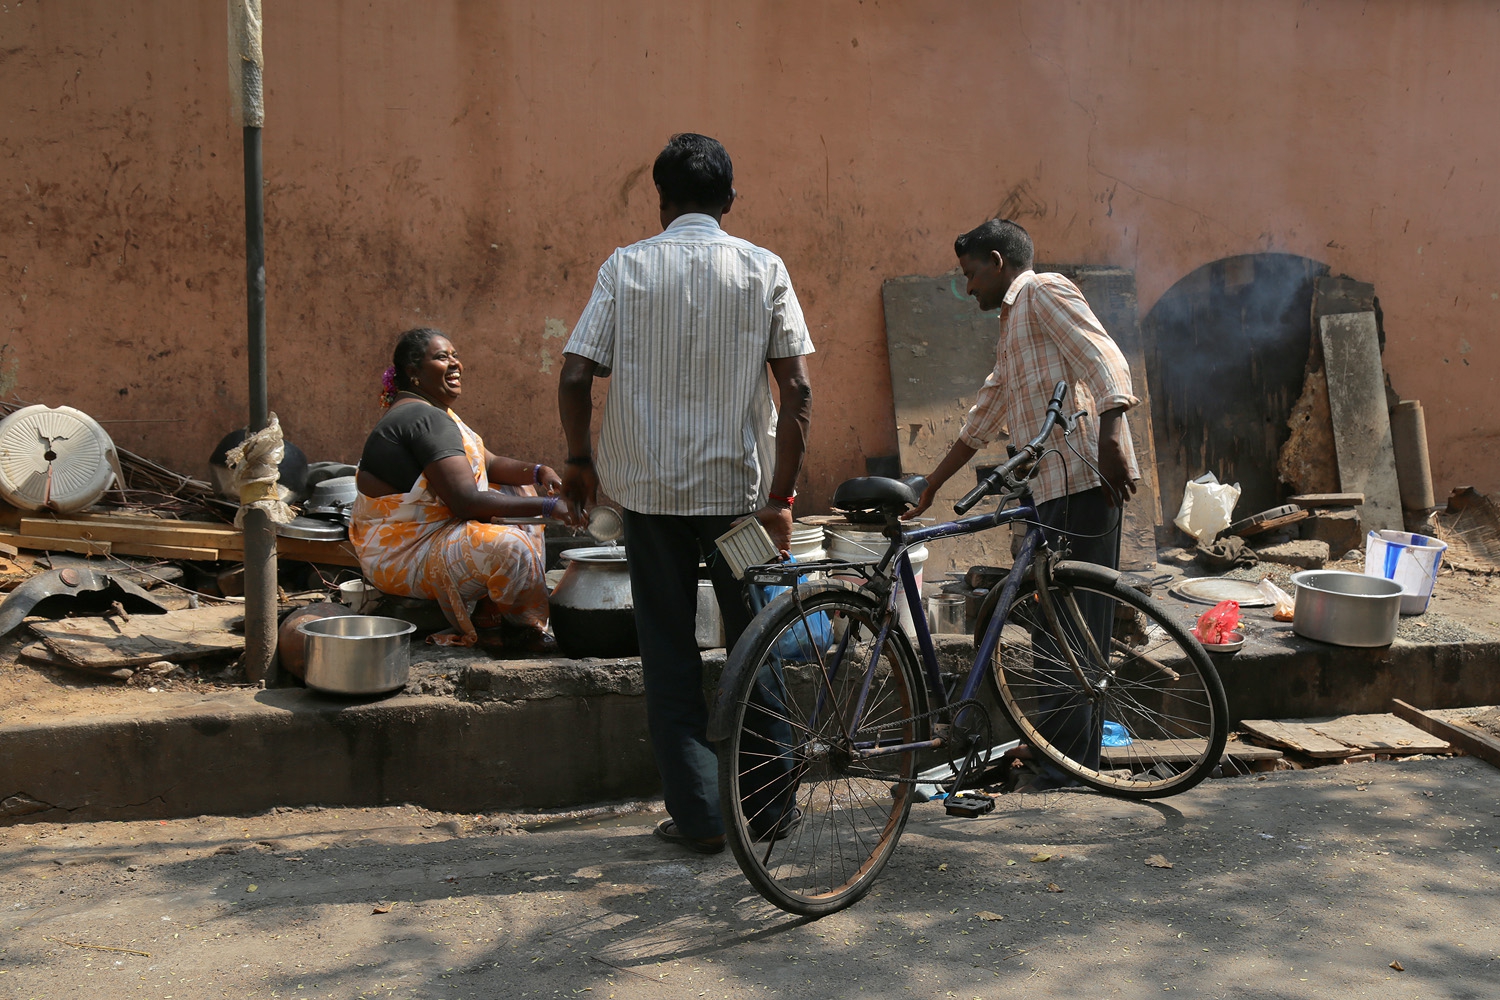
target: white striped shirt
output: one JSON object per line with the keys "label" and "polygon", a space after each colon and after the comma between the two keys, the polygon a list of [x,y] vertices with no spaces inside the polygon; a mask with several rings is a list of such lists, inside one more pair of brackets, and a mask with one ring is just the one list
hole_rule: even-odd
{"label": "white striped shirt", "polygon": [[626,508],[643,514],[734,515],[750,512],[765,504],[774,463],[775,410],[766,366],[770,359],[812,354],[813,346],[786,268],[777,255],[725,233],[711,216],[693,213],[678,217],[660,234],[614,252],[600,269],[593,294],[564,349],[613,371],[595,461],[603,491]]}

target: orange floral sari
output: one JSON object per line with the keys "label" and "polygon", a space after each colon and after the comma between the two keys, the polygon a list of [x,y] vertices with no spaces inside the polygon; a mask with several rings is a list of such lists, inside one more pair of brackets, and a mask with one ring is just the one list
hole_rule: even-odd
{"label": "orange floral sari", "polygon": [[[544,578],[545,552],[542,527],[509,526],[456,518],[421,475],[408,493],[372,498],[359,494],[353,506],[349,533],[365,578],[385,594],[437,600],[455,633],[429,637],[430,643],[473,646],[479,638],[470,611],[481,598],[488,597],[507,621],[541,630],[549,614]],[[451,410],[447,412],[460,429],[477,490],[490,489],[485,467],[485,449],[481,438]],[[500,486],[498,491],[529,496],[537,495],[532,487]]]}

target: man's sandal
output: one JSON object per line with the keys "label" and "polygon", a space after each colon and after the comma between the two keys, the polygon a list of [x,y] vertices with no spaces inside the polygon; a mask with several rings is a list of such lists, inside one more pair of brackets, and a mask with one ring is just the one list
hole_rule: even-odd
{"label": "man's sandal", "polygon": [[666,842],[682,846],[700,854],[716,854],[722,852],[725,846],[725,839],[723,835],[707,838],[692,838],[681,833],[674,819],[665,819],[657,825],[654,832],[656,837]]}

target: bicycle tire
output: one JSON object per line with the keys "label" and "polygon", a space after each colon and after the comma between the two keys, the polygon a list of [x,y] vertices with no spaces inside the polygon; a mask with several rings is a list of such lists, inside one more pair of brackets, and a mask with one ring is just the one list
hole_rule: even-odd
{"label": "bicycle tire", "polygon": [[[852,735],[879,728],[878,738],[908,743],[927,738],[926,699],[911,646],[893,615],[861,718],[853,719],[860,687],[873,655],[883,609],[872,597],[838,581],[820,581],[779,596],[758,614],[731,654],[724,676],[734,684],[724,738],[719,748],[720,795],[727,840],[746,878],[765,899],[787,912],[818,917],[850,906],[868,892],[896,846],[910,810],[919,757],[915,751],[857,761],[848,753]],[[817,678],[820,665],[828,684]]]}
{"label": "bicycle tire", "polygon": [[[1113,570],[1064,563],[1054,570],[1051,591],[1063,635],[1055,633],[1032,580],[1024,583],[1011,605],[987,673],[1000,705],[1022,740],[1070,777],[1094,788],[1126,798],[1157,798],[1185,791],[1203,780],[1221,760],[1228,733],[1227,704],[1220,679],[1205,651],[1183,626],[1165,616],[1150,599],[1121,581]],[[1102,667],[1080,628],[1081,616],[1070,612],[1080,597],[1112,601],[1109,665]],[[1064,641],[1092,683],[1108,682],[1092,698],[1083,691],[1063,652]],[[1128,739],[1128,745],[1103,745],[1110,739]],[[1124,728],[1106,735],[1106,721]]]}

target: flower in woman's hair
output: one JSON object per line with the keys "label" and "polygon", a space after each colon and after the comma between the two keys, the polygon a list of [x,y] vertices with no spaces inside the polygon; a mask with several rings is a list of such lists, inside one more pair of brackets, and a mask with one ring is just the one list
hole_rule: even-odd
{"label": "flower in woman's hair", "polygon": [[383,373],[381,381],[382,389],[379,397],[382,407],[390,407],[393,403],[397,392],[396,379],[396,369],[392,366],[388,366]]}

